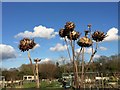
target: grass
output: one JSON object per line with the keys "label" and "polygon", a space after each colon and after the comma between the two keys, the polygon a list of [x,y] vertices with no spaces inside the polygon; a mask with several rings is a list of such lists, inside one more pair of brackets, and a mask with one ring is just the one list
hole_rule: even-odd
{"label": "grass", "polygon": [[35,88],[36,87],[36,83],[34,82],[28,82],[23,84],[23,88]]}
{"label": "grass", "polygon": [[[41,83],[40,81],[40,88],[60,88],[61,86],[61,84],[60,83],[56,81],[52,81],[51,83],[46,81],[42,81]],[[34,82],[27,82],[23,84],[23,88],[35,88],[36,87],[36,83]]]}
{"label": "grass", "polygon": [[61,84],[60,83],[56,81],[52,81],[51,83],[49,82],[44,81],[42,82],[41,83],[40,87],[43,88],[60,88],[61,86]]}

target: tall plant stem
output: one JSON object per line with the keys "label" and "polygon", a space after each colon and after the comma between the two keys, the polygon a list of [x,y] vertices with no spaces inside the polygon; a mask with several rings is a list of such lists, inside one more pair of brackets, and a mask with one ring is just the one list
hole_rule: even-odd
{"label": "tall plant stem", "polygon": [[36,77],[36,76],[33,63],[32,62],[31,56],[30,55],[30,51],[28,51],[28,57],[30,61],[31,68],[34,75],[34,79],[36,82],[37,84]]}
{"label": "tall plant stem", "polygon": [[92,54],[89,61],[85,71],[86,73],[92,61],[94,56],[97,52],[98,44],[98,42],[96,42],[96,48],[94,52]]}
{"label": "tall plant stem", "polygon": [[83,86],[84,82],[84,46],[82,49],[82,68],[81,81],[81,86],[83,89],[84,84]]}
{"label": "tall plant stem", "polygon": [[[92,32],[91,28],[89,28],[90,34],[90,38],[92,41]],[[92,55],[93,53],[93,43],[91,47],[92,47]]]}
{"label": "tall plant stem", "polygon": [[68,42],[67,42],[66,38],[64,38],[67,48],[68,56],[69,56],[71,63],[72,61],[70,53],[68,46]]}
{"label": "tall plant stem", "polygon": [[71,40],[70,44],[71,42],[72,54],[72,59],[73,67],[74,79],[74,83],[76,87],[76,78],[75,69],[75,65],[74,61],[75,63],[74,58],[74,47],[72,42],[72,38]]}
{"label": "tall plant stem", "polygon": [[78,65],[76,61],[75,60],[75,41],[73,41],[73,55],[75,68],[75,76],[76,80],[75,78],[76,82],[76,87],[79,88],[79,83],[78,70]]}
{"label": "tall plant stem", "polygon": [[75,49],[74,51],[75,47],[75,41],[72,41],[72,37],[70,41],[71,41],[72,53],[72,55],[73,67],[74,76],[75,86],[77,89],[79,86],[78,78],[78,74],[77,63],[75,61]]}
{"label": "tall plant stem", "polygon": [[80,57],[82,49],[82,46],[79,51],[77,57],[76,55],[77,59],[76,57],[77,61]]}

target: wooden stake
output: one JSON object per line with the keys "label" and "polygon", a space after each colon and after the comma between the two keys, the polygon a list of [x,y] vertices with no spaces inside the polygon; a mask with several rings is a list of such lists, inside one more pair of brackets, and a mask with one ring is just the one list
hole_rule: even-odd
{"label": "wooden stake", "polygon": [[34,62],[36,63],[35,66],[36,75],[35,73],[36,77],[36,80],[37,88],[39,88],[39,79],[38,66],[38,62],[42,61],[39,59],[34,59]]}

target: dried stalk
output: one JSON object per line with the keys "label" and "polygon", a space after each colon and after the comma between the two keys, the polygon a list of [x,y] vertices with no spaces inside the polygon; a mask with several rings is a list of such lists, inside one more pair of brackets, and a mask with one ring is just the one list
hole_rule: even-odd
{"label": "dried stalk", "polygon": [[[92,33],[90,32],[92,32],[91,29],[92,28],[89,28],[90,34],[90,38],[92,41]],[[92,55],[93,53],[93,44],[91,45],[92,49]]]}
{"label": "dried stalk", "polygon": [[[68,55],[70,59],[71,62],[73,62],[73,68],[74,72],[73,70],[75,77],[75,81],[76,79],[77,81],[75,72],[76,70],[75,69],[76,65],[74,61],[74,47],[72,43],[72,38],[71,41],[71,45],[72,49],[73,59],[71,59],[71,57],[70,52],[68,47],[68,43],[66,39],[67,38],[64,38],[67,48]],[[76,83],[75,82],[75,84],[76,84]]]}
{"label": "dried stalk", "polygon": [[77,89],[79,87],[78,76],[78,72],[77,65],[75,61],[75,49],[74,51],[75,45],[75,40],[73,43],[72,38],[70,35],[71,46],[72,50],[72,56],[73,60],[72,58],[73,64],[73,71],[74,69],[73,73],[74,71],[75,81],[75,85]]}
{"label": "dried stalk", "polygon": [[75,67],[74,54],[74,47],[72,42],[72,38],[71,40],[71,44],[72,52],[72,57],[73,67],[74,77],[75,75],[74,80],[75,85],[77,88],[76,84],[77,86],[76,75],[75,71]]}
{"label": "dried stalk", "polygon": [[68,56],[69,56],[71,63],[72,61],[70,53],[68,46],[68,42],[67,42],[66,38],[64,38],[67,48]]}
{"label": "dried stalk", "polygon": [[90,65],[90,64],[92,61],[94,56],[97,52],[98,44],[98,42],[96,42],[96,48],[94,52],[92,54],[88,63],[87,68],[86,66],[86,71],[85,71],[86,73],[88,69]]}
{"label": "dried stalk", "polygon": [[82,46],[79,51],[77,56],[76,57],[77,60],[79,60],[82,49]]}
{"label": "dried stalk", "polygon": [[83,89],[84,79],[84,46],[82,49],[82,68],[81,81],[81,86]]}
{"label": "dried stalk", "polygon": [[28,59],[29,57],[31,67],[34,75],[34,79],[36,82],[37,84],[36,77],[34,69],[34,66],[32,62],[31,56],[30,55],[30,51],[28,51]]}
{"label": "dried stalk", "polygon": [[78,73],[78,69],[77,62],[75,60],[75,50],[74,52],[75,48],[75,42],[74,40],[73,47],[73,56],[74,60],[75,72],[75,77],[76,83],[76,87],[79,88],[79,82]]}

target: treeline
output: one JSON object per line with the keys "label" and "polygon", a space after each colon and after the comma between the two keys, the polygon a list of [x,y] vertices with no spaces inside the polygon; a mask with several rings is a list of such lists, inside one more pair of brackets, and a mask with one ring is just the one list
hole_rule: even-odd
{"label": "treeline", "polygon": [[[58,62],[54,63],[52,62],[49,62],[45,63],[39,64],[39,78],[42,79],[49,79],[60,78],[62,77],[62,73],[68,73],[73,72],[73,68],[72,65],[73,67],[72,63],[68,63],[64,65],[59,65],[59,63]],[[93,61],[93,64],[92,62],[88,70],[90,72],[98,72],[107,73],[120,72],[120,53],[119,55],[109,56],[111,57],[102,56],[99,58]],[[6,77],[4,78],[8,81],[12,79],[12,80],[16,80],[23,79],[23,75],[33,75],[33,73],[30,65],[28,64],[24,64],[22,65],[18,68],[12,68],[8,70],[6,69],[2,69],[2,75]],[[77,61],[78,65],[79,71],[81,71],[81,64],[80,60]],[[87,63],[85,63],[85,68],[87,65]]]}
{"label": "treeline", "polygon": [[[42,79],[47,79],[60,78],[62,75],[62,71],[63,73],[62,69],[63,71],[62,67],[60,67],[57,63],[55,64],[52,62],[49,62],[45,63],[39,64],[39,78]],[[6,77],[4,78],[8,81],[12,79],[13,80],[18,80],[23,79],[23,76],[26,75],[33,75],[33,72],[30,64],[23,64],[18,68],[11,68],[8,70],[6,69],[2,70],[2,75]]]}
{"label": "treeline", "polygon": [[103,56],[102,56],[94,61],[91,65],[89,69],[89,71],[99,72],[108,73],[116,72],[120,72],[120,67],[119,69],[120,65],[120,54],[118,55],[113,55],[109,57]]}

